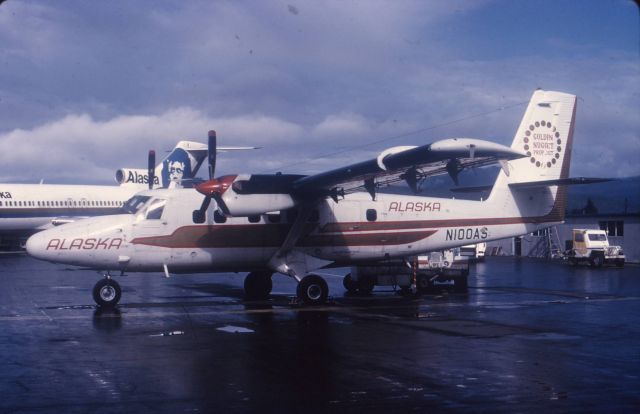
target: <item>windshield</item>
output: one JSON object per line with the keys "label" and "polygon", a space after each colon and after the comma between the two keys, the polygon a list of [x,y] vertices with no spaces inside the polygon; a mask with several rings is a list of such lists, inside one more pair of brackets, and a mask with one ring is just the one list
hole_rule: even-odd
{"label": "windshield", "polygon": [[152,197],[146,196],[136,195],[129,199],[121,208],[121,212],[125,214],[134,214],[139,211],[142,206]]}
{"label": "windshield", "polygon": [[153,199],[149,204],[146,210],[145,218],[149,220],[156,220],[161,218],[164,208],[166,201],[165,199]]}

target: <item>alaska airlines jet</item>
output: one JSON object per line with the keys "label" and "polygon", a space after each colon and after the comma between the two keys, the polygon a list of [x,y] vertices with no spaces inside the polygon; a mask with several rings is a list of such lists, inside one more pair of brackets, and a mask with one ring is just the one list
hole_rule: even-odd
{"label": "alaska airlines jet", "polygon": [[[120,186],[92,185],[19,184],[0,184],[0,237],[27,235],[57,225],[92,216],[116,214],[126,201],[139,191],[149,188],[166,188],[180,184],[184,180],[192,179],[207,156],[207,145],[189,141],[180,141],[168,156],[156,166],[152,179],[153,185],[149,186],[149,171],[145,169],[119,169],[114,177]],[[220,151],[238,148],[221,146]]]}

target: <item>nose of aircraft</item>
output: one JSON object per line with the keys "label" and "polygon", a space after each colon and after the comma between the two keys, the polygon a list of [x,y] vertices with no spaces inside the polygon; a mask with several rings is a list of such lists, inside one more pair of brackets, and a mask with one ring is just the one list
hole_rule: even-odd
{"label": "nose of aircraft", "polygon": [[28,238],[26,245],[26,250],[29,255],[39,259],[46,259],[45,251],[46,253],[46,241],[42,231],[35,234]]}

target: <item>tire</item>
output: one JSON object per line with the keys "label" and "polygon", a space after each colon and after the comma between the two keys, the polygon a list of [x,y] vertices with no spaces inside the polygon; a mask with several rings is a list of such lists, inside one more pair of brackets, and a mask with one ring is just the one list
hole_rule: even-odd
{"label": "tire", "polygon": [[357,283],[358,283],[358,291],[363,295],[370,295],[373,290],[375,286],[375,281],[373,278],[369,277],[364,277],[360,279],[359,279]]}
{"label": "tire", "polygon": [[260,271],[258,272],[250,272],[245,278],[244,284],[245,296],[247,300],[263,300],[268,299],[272,289],[272,272]]}
{"label": "tire", "polygon": [[328,286],[326,282],[322,277],[315,275],[307,275],[299,283],[297,289],[297,297],[305,306],[316,306],[325,304],[328,296]]}
{"label": "tire", "polygon": [[428,275],[423,273],[421,273],[416,276],[416,287],[418,292],[425,292],[429,291],[432,287],[432,285],[430,279]]}
{"label": "tire", "polygon": [[617,267],[621,267],[620,268],[624,267],[625,261],[624,259],[617,259],[615,263]]}
{"label": "tire", "polygon": [[106,309],[115,307],[119,302],[122,292],[120,285],[114,280],[105,278],[100,280],[94,285],[93,292],[93,299],[99,306]]}
{"label": "tire", "polygon": [[591,267],[599,268],[603,266],[604,262],[604,259],[602,255],[598,254],[597,255],[593,255],[590,260],[590,263]]}
{"label": "tire", "polygon": [[357,292],[358,291],[358,287],[357,283],[353,281],[351,274],[350,272],[349,274],[345,275],[343,279],[343,285],[347,292],[352,294]]}

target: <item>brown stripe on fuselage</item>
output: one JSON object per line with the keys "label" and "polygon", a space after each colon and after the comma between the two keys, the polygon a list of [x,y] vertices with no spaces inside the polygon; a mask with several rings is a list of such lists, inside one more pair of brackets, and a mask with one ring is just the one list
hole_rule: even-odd
{"label": "brown stripe on fuselage", "polygon": [[[290,224],[254,224],[246,225],[183,226],[177,229],[170,235],[143,237],[133,239],[130,243],[172,248],[242,248],[278,247],[283,244],[290,228]],[[430,236],[437,230],[428,230],[387,233],[341,234],[325,234],[321,233],[309,234],[312,226],[307,226],[305,233],[296,245],[305,247],[346,246],[355,246],[398,245],[412,243]]]}

